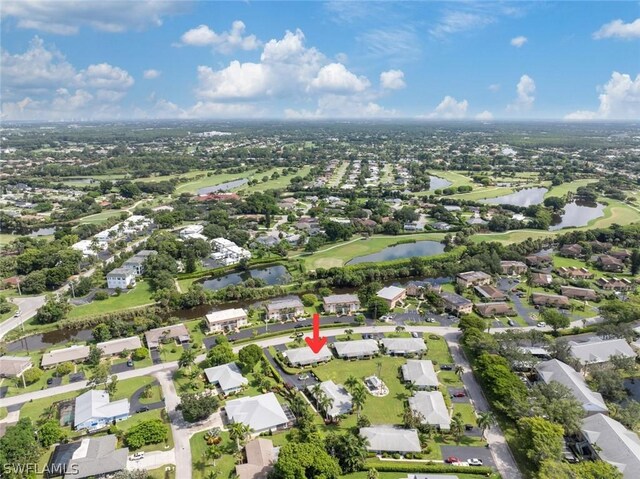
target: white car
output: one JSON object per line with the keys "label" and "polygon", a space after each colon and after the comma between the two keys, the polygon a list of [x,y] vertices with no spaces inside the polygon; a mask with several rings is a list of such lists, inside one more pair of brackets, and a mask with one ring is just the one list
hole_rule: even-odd
{"label": "white car", "polygon": [[14,317],[19,317],[21,315],[21,311],[19,310],[18,309],[14,315]]}
{"label": "white car", "polygon": [[543,321],[541,321],[537,323],[537,327],[545,327],[547,326],[545,322]]}
{"label": "white car", "polygon": [[483,461],[480,459],[476,458],[472,458],[467,461],[470,466],[481,466],[483,465]]}
{"label": "white car", "polygon": [[136,453],[130,457],[130,460],[137,461],[135,460],[140,460],[144,458],[144,452],[138,452]]}

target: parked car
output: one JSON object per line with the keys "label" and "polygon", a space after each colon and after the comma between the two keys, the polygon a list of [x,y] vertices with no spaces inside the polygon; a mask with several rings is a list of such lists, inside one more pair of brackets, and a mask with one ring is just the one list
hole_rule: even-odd
{"label": "parked car", "polygon": [[441,366],[440,364],[440,369],[443,370],[452,370],[453,368],[453,366],[449,364],[442,364]]}
{"label": "parked car", "polygon": [[450,456],[446,458],[445,462],[450,464],[457,463],[461,462],[460,459],[454,456]]}
{"label": "parked car", "polygon": [[149,407],[145,406],[142,406],[137,409],[136,413],[140,413],[144,412],[149,411]]}
{"label": "parked car", "polygon": [[474,427],[472,424],[465,424],[465,430],[468,431],[472,431]]}
{"label": "parked car", "polygon": [[299,380],[302,381],[309,379],[309,374],[305,373],[301,374],[298,377]]}
{"label": "parked car", "polygon": [[21,311],[18,309],[14,315],[14,317],[17,317],[21,315]]}
{"label": "parked car", "polygon": [[483,465],[483,461],[480,459],[476,458],[472,458],[467,461],[469,465],[474,466],[481,466]]}
{"label": "parked car", "polygon": [[51,385],[53,382],[53,378],[48,378],[46,382],[48,384],[46,385]]}
{"label": "parked car", "polygon": [[537,323],[537,326],[540,327],[545,327],[547,326],[545,322],[543,321],[541,321]]}
{"label": "parked car", "polygon": [[137,452],[130,457],[130,460],[137,461],[135,460],[140,460],[144,458],[144,452]]}
{"label": "parked car", "polygon": [[464,391],[456,391],[453,395],[453,397],[459,398],[466,397],[466,392]]}
{"label": "parked car", "polygon": [[127,367],[133,367],[134,365],[133,361],[130,358],[127,362]]}
{"label": "parked car", "polygon": [[511,327],[515,326],[515,322],[511,319],[507,319],[509,320],[507,321],[509,326],[513,326]]}
{"label": "parked car", "polygon": [[417,332],[412,332],[411,335],[414,338],[418,338],[419,336]]}

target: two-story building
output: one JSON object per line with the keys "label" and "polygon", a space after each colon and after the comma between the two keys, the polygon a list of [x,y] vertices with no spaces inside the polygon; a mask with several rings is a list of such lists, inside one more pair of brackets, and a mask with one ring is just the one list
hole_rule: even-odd
{"label": "two-story building", "polygon": [[206,320],[210,333],[219,332],[225,332],[236,331],[243,327],[247,326],[248,324],[247,312],[243,309],[239,308],[232,308],[219,311],[214,311],[206,315]]}

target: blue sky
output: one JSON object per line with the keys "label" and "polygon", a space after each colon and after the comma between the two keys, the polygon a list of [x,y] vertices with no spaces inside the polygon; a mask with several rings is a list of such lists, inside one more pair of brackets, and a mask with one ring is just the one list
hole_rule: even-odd
{"label": "blue sky", "polygon": [[640,3],[636,2],[300,2],[72,1],[26,0],[2,3],[2,118],[24,120],[71,120],[151,118],[369,118],[384,117],[446,119],[636,119],[640,117]]}

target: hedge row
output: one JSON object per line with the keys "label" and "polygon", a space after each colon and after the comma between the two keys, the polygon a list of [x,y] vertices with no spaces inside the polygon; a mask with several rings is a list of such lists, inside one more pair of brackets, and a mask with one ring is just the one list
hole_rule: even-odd
{"label": "hedge row", "polygon": [[428,473],[463,473],[483,474],[490,475],[493,471],[492,467],[480,466],[471,468],[466,466],[457,466],[430,462],[422,463],[397,462],[393,461],[367,461],[365,464],[365,470],[375,469],[379,472]]}

